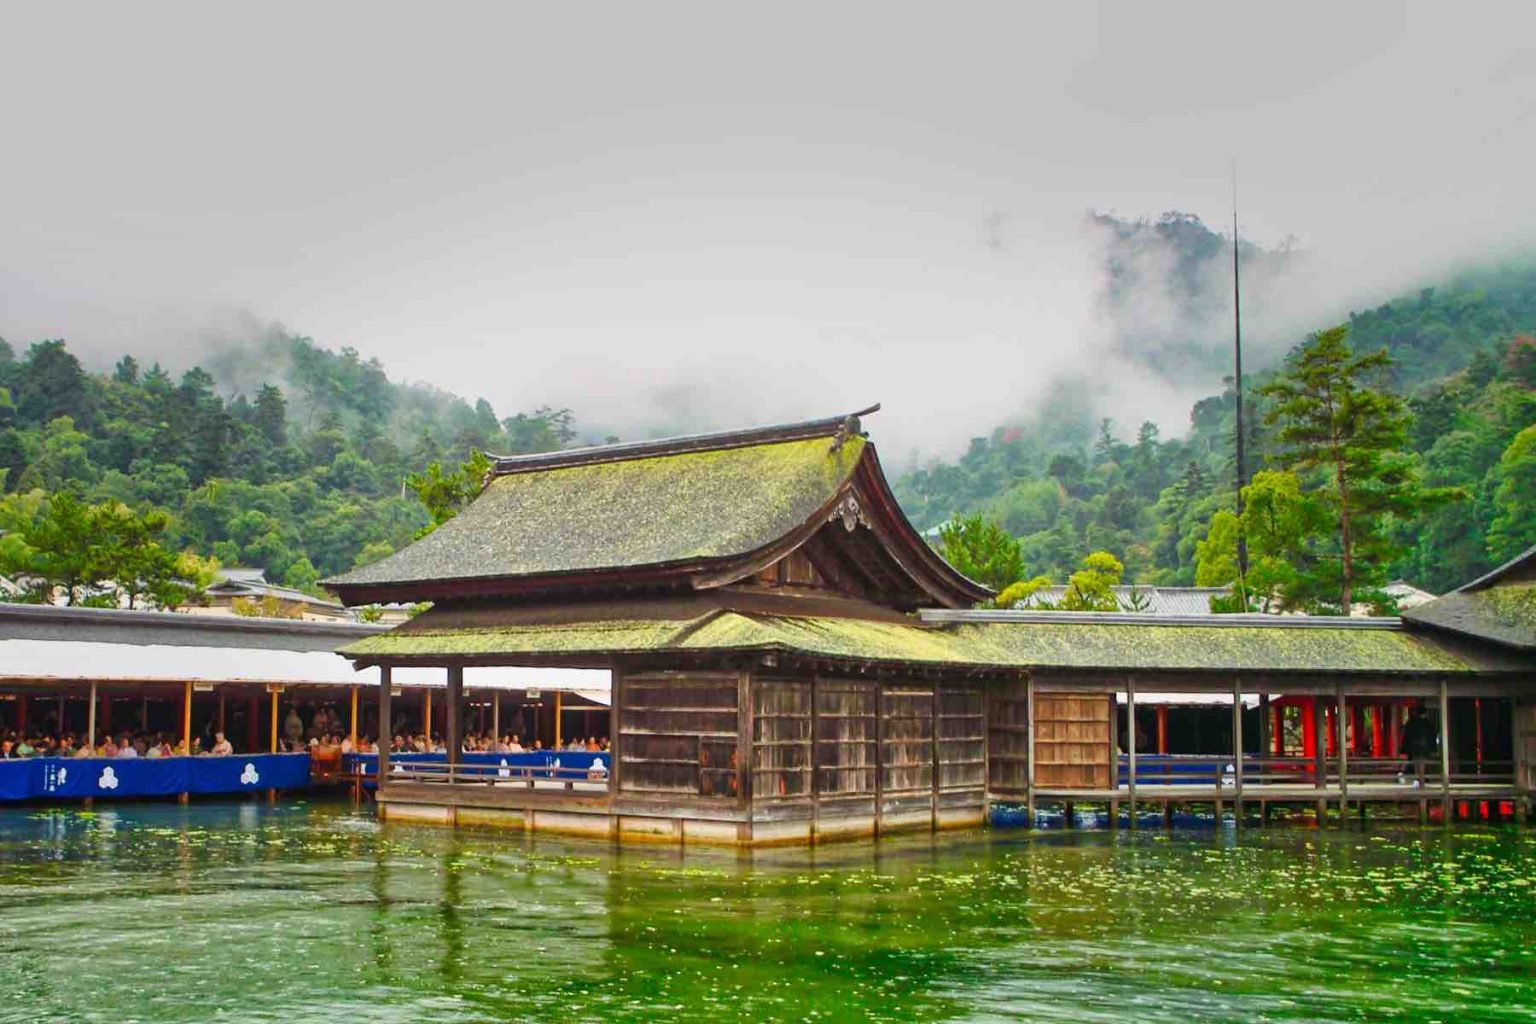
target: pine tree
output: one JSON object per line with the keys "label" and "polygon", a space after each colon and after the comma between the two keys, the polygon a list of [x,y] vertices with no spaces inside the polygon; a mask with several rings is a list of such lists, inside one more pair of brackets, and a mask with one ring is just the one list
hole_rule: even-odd
{"label": "pine tree", "polygon": [[1353,354],[1347,340],[1347,325],[1316,333],[1293,357],[1286,372],[1262,390],[1275,402],[1265,421],[1280,427],[1276,437],[1278,461],[1303,478],[1327,508],[1336,530],[1330,554],[1314,571],[1329,574],[1330,590],[1338,594],[1338,612],[1347,615],[1359,591],[1382,580],[1387,563],[1403,550],[1388,530],[1393,517],[1409,519],[1454,493],[1421,488],[1417,460],[1408,452],[1410,415],[1402,398],[1370,386],[1383,376],[1391,362],[1385,350],[1363,355]]}

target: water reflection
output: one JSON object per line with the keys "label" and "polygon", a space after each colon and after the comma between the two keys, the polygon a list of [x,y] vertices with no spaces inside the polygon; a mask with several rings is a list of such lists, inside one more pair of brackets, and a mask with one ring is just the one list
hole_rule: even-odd
{"label": "water reflection", "polygon": [[1179,1020],[1536,1020],[1536,838],[1529,831],[1268,832],[992,833],[760,853],[610,846],[501,834],[379,824],[348,806],[247,804],[0,811],[0,972],[14,998],[0,1002],[0,1020],[185,1020],[360,1016],[389,1021],[617,1020]]}

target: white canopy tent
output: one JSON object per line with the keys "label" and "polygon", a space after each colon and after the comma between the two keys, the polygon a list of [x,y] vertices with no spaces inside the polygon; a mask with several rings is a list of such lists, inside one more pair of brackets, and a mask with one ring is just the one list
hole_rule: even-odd
{"label": "white canopy tent", "polygon": [[[79,641],[0,639],[0,682],[111,683],[253,683],[290,686],[315,685],[377,688],[379,681],[378,668],[355,669],[348,659],[328,651],[295,651],[260,647],[148,645]],[[465,685],[468,690],[539,690],[574,692],[599,703],[608,704],[610,673],[606,670],[546,668],[472,667],[465,669]],[[441,668],[396,668],[392,674],[395,687],[436,688],[446,687],[445,672]]]}

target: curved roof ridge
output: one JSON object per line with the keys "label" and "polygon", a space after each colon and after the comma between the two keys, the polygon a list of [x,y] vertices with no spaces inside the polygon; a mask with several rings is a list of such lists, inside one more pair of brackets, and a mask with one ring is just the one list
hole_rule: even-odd
{"label": "curved roof ridge", "polygon": [[692,452],[715,451],[777,442],[839,436],[862,436],[861,417],[877,412],[882,407],[877,403],[854,413],[792,423],[769,425],[730,431],[711,432],[644,441],[624,442],[548,452],[509,456],[487,455],[494,461],[489,475],[496,476],[599,463],[608,463]]}

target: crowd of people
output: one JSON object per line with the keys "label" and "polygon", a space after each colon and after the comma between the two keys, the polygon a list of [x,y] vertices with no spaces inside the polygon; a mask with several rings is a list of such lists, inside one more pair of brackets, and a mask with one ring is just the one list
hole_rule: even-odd
{"label": "crowd of people", "polygon": [[56,737],[48,734],[22,735],[12,729],[0,735],[0,759],[11,759],[37,757],[72,758],[92,757],[125,759],[182,756],[225,756],[234,754],[233,746],[223,732],[215,731],[207,745],[201,736],[192,738],[190,753],[184,742],[161,733],[131,732],[103,735],[95,745],[71,733],[64,733]]}
{"label": "crowd of people", "polygon": [[[532,739],[525,746],[519,734],[507,733],[498,738],[491,734],[470,732],[464,738],[461,749],[465,753],[511,754],[530,752],[561,751],[598,753],[610,750],[608,737],[573,737],[564,745],[545,747],[539,739]],[[441,736],[435,735],[399,733],[395,735],[390,745],[390,753],[446,753],[446,747]]]}

